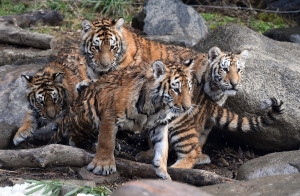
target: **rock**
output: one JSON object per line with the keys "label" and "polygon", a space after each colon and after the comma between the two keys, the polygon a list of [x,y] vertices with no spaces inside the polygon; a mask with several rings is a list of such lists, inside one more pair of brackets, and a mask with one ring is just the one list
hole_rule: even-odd
{"label": "rock", "polygon": [[59,194],[60,196],[64,196],[65,195],[69,192],[73,190],[79,186],[80,187],[88,186],[92,187],[96,187],[96,182],[92,181],[82,180],[60,180],[60,181],[65,184],[63,185]]}
{"label": "rock", "polygon": [[4,122],[0,122],[0,149],[7,149],[10,144],[12,141],[12,139],[15,134],[17,130],[17,127],[13,125],[8,124]]}
{"label": "rock", "polygon": [[42,66],[37,64],[27,64],[29,65],[15,66],[8,65],[0,67],[0,122],[5,122],[19,127],[22,123],[24,117],[26,113],[28,105],[28,101],[27,101],[25,96],[26,90],[26,83],[21,77],[22,74],[34,75],[34,73]]}
{"label": "rock", "polygon": [[14,64],[18,65],[26,63],[27,64],[39,61],[38,63],[40,63],[40,61],[43,61],[44,63],[49,61],[48,57],[52,55],[52,51],[51,49],[47,50],[33,49],[28,50],[28,48],[8,48],[2,47],[0,53],[0,66],[5,65],[9,65]]}
{"label": "rock", "polygon": [[289,175],[283,175],[271,176],[254,179],[247,181],[239,181],[232,183],[222,184],[200,187],[200,190],[213,195],[231,196],[236,195],[234,196],[241,195],[250,195],[254,196],[267,195],[271,196],[276,195],[299,195],[300,179],[300,174],[291,174]]}
{"label": "rock", "polygon": [[84,167],[80,169],[79,174],[83,179],[92,181],[99,184],[106,182],[108,183],[111,182],[116,181],[120,176],[118,172],[116,172],[112,174],[107,176],[97,175],[94,174],[86,169],[86,167]]}
{"label": "rock", "polygon": [[300,37],[300,26],[294,26],[296,27],[282,28],[270,29],[262,34],[272,39],[279,41],[283,41],[295,43],[299,43],[300,45],[300,39],[297,37]]}
{"label": "rock", "polygon": [[139,181],[133,181],[126,183],[118,188],[118,189],[111,194],[111,196],[180,196],[184,195],[195,196],[208,196],[211,194],[208,194],[196,187],[186,184],[173,181],[153,180],[141,180]]}
{"label": "rock", "polygon": [[236,180],[245,180],[263,177],[265,176],[269,176],[287,174],[299,173],[300,171],[300,150],[296,150],[298,151],[279,152],[268,154],[264,156],[250,160],[243,164],[238,170],[237,176]]}
{"label": "rock", "polygon": [[299,122],[300,116],[300,83],[300,67],[299,68],[300,57],[299,53],[300,49],[300,45],[286,42],[280,42],[270,39],[243,26],[235,24],[218,27],[216,30],[207,35],[205,39],[201,40],[193,49],[199,52],[207,52],[212,46],[217,46],[223,51],[236,52],[240,52],[245,49],[249,50],[249,56],[246,62],[246,66],[243,81],[244,91],[236,96],[229,97],[224,107],[229,108],[230,110],[243,115],[250,116],[262,114],[260,107],[261,101],[270,97],[277,97],[284,101],[285,112],[281,119],[276,123],[258,132],[250,132],[246,133],[224,131],[215,133],[220,135],[223,134],[225,138],[241,145],[250,147],[254,149],[265,151],[275,151],[294,150],[299,148],[300,138],[300,126]]}
{"label": "rock", "polygon": [[206,21],[202,18],[200,14],[195,11],[192,7],[184,4],[178,0],[168,0],[164,1],[158,0],[146,0],[144,4],[143,12],[145,16],[143,30],[151,39],[161,40],[161,39],[170,41],[175,44],[175,43],[187,46],[193,46],[202,38],[208,33],[208,28],[206,25]]}

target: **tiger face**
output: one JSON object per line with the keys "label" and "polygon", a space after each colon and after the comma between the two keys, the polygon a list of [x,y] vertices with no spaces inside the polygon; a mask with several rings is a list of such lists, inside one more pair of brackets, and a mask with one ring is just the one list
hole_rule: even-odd
{"label": "tiger face", "polygon": [[[153,92],[159,97],[163,94],[164,101],[169,108],[169,112],[172,113],[172,116],[177,116],[191,109],[192,85],[192,74],[191,74],[194,63],[194,60],[189,60],[179,66],[177,65],[172,66],[168,66],[167,71],[169,73],[168,77],[163,80],[157,88],[157,91]],[[181,67],[185,65],[187,67]]]}
{"label": "tiger face", "polygon": [[240,54],[236,54],[230,53],[228,54],[222,53],[220,49],[216,47],[214,47],[209,50],[209,59],[208,61],[210,65],[211,69],[211,79],[218,88],[222,90],[225,95],[235,95],[237,92],[242,90],[242,81],[243,73],[245,66],[245,60],[247,59],[248,55],[248,51],[246,50],[242,51]]}
{"label": "tiger face", "polygon": [[43,75],[35,75],[34,77],[30,76],[22,75],[23,78],[25,78],[30,89],[27,97],[31,108],[36,114],[40,121],[51,121],[55,119],[62,114],[63,110],[64,102],[64,93],[62,84],[63,74],[61,73],[53,73],[55,74],[45,72]]}
{"label": "tiger face", "polygon": [[91,21],[85,19],[81,22],[82,30],[82,46],[81,50],[86,57],[89,68],[91,68],[93,72],[99,73],[103,72],[107,72],[116,69],[116,63],[120,57],[122,52],[123,52],[121,38],[122,38],[121,29],[124,23],[124,19],[121,18],[115,22],[107,19],[102,19]]}

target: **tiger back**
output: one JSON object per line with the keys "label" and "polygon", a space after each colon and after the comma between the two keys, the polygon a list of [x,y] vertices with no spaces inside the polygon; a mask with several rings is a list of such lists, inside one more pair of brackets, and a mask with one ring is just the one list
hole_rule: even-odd
{"label": "tiger back", "polygon": [[75,89],[76,84],[80,82],[89,84],[90,82],[86,69],[86,62],[84,57],[80,53],[78,47],[74,46],[68,46],[60,50],[56,59],[56,61],[51,62],[36,72],[34,76],[24,75],[20,76],[26,81],[28,89],[26,96],[29,104],[28,109],[21,126],[18,130],[13,139],[14,144],[18,145],[25,140],[33,135],[36,130],[50,123],[58,121],[63,115],[63,113],[70,104],[76,99],[78,95]]}
{"label": "tiger back", "polygon": [[115,161],[113,152],[115,147],[115,138],[118,130],[124,131],[141,132],[146,124],[150,126],[149,120],[157,122],[155,129],[149,128],[151,139],[154,145],[155,153],[153,161],[154,167],[157,175],[165,179],[170,179],[166,169],[167,165],[168,147],[168,125],[164,123],[165,113],[174,116],[179,116],[183,113],[191,108],[191,90],[192,68],[194,61],[188,61],[186,65],[179,64],[174,64],[166,66],[160,61],[154,61],[151,66],[147,65],[137,66],[129,66],[123,69],[111,72],[103,76],[97,81],[93,83],[83,90],[78,98],[70,108],[59,126],[59,129],[52,139],[54,142],[60,142],[65,136],[69,139],[69,144],[77,147],[88,148],[96,141],[98,141],[96,154],[94,158],[87,168],[95,174],[107,175],[116,171]]}

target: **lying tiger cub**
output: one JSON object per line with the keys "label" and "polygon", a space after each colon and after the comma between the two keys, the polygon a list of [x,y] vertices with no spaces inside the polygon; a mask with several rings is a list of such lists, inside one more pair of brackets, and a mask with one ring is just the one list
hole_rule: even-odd
{"label": "lying tiger cub", "polygon": [[29,91],[26,96],[29,103],[28,110],[21,126],[13,138],[14,145],[18,145],[25,140],[32,136],[36,131],[38,129],[46,125],[51,122],[59,121],[67,107],[71,105],[78,95],[78,94],[75,90],[76,84],[81,83],[86,85],[91,82],[87,74],[86,62],[84,57],[80,53],[78,47],[72,45],[62,48],[59,52],[56,60],[48,64],[36,72],[35,76],[22,75],[26,82],[29,89]]}
{"label": "lying tiger cub", "polygon": [[94,142],[90,139],[98,140],[96,154],[94,158],[87,168],[95,174],[107,175],[115,172],[116,168],[114,154],[116,132],[122,130],[137,132],[141,132],[146,124],[152,126],[146,122],[150,119],[158,122],[150,132],[151,140],[154,145],[154,149],[155,153],[153,161],[154,168],[158,176],[164,179],[171,179],[167,172],[168,140],[168,125],[164,123],[164,116],[168,115],[177,116],[191,109],[191,92],[192,88],[191,83],[192,78],[191,73],[193,67],[194,61],[190,60],[185,65],[178,63],[166,66],[160,61],[156,61],[151,65],[144,63],[138,66],[129,66],[123,69],[111,72],[103,76],[97,81],[82,90],[79,97],[70,108],[67,112],[59,126],[57,133],[53,136],[52,140],[58,142],[66,135],[69,140],[69,144],[77,147],[88,148]]}

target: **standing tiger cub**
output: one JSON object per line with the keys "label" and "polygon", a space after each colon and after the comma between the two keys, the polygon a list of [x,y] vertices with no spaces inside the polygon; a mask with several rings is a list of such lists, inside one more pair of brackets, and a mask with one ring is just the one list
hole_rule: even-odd
{"label": "standing tiger cub", "polygon": [[63,113],[72,102],[76,99],[78,95],[75,89],[76,84],[80,82],[83,84],[89,84],[90,82],[86,69],[86,62],[84,57],[80,55],[79,50],[76,46],[71,46],[64,48],[62,48],[58,54],[56,61],[50,63],[36,72],[35,76],[22,75],[21,77],[25,79],[29,91],[26,96],[29,103],[28,110],[21,126],[13,138],[14,145],[18,145],[23,141],[32,136],[36,130],[46,125],[51,122],[57,122],[63,115]]}
{"label": "standing tiger cub", "polygon": [[[97,81],[88,86],[88,88],[83,89],[78,98],[70,108],[63,119],[56,134],[53,136],[52,141],[59,142],[67,135],[70,145],[85,148],[90,147],[94,142],[98,140],[96,154],[94,158],[87,168],[95,174],[107,175],[116,171],[115,158],[114,159],[115,138],[118,130],[136,132],[141,132],[146,124],[150,131],[151,140],[154,145],[154,155],[153,164],[157,175],[164,179],[171,179],[167,172],[168,140],[168,125],[164,123],[166,114],[174,116],[178,116],[191,109],[191,101],[192,79],[191,72],[193,67],[194,61],[190,60],[184,65],[176,63],[166,66],[160,61],[156,61],[151,65],[144,63],[138,66],[129,66],[123,69],[111,72],[103,76]],[[151,124],[147,120],[155,121],[156,126],[152,129]]]}

